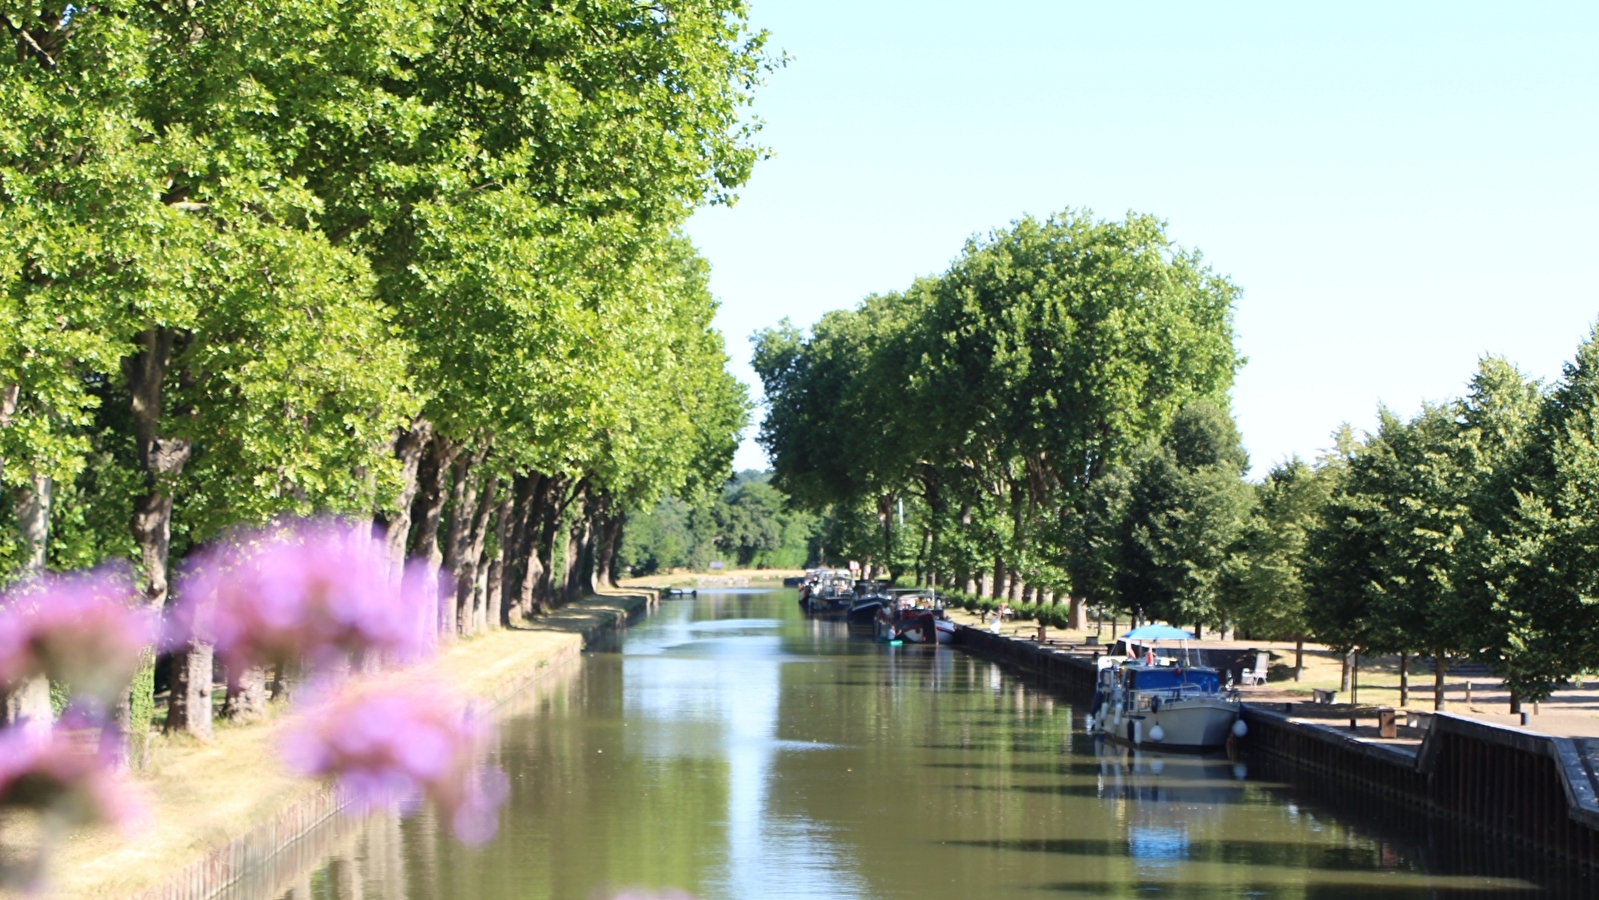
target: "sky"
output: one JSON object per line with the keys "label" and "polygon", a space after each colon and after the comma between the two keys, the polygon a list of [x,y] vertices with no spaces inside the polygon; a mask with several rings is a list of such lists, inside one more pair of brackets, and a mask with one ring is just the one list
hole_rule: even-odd
{"label": "sky", "polygon": [[[1404,414],[1460,394],[1482,355],[1503,355],[1534,377],[1553,381],[1599,317],[1599,3],[1275,4],[752,0],[751,19],[790,60],[759,90],[753,112],[765,122],[759,141],[771,150],[733,206],[701,210],[687,231],[709,261],[734,373],[761,396],[749,359],[751,334],[788,316],[798,325],[948,268],[966,241],[1025,216],[1084,208],[1105,219],[1136,211],[1164,218],[1170,235],[1240,286],[1235,343],[1248,360],[1234,384],[1233,407],[1257,476],[1291,455],[1315,458],[1341,422],[1372,428],[1379,403]],[[734,463],[739,468],[766,467],[752,428]]]}

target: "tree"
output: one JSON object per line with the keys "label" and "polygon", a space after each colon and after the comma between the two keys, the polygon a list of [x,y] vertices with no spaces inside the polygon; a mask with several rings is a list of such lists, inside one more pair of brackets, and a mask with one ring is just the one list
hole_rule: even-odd
{"label": "tree", "polygon": [[1242,533],[1238,552],[1230,572],[1235,598],[1232,613],[1239,628],[1253,637],[1296,641],[1295,680],[1300,678],[1303,666],[1303,643],[1311,633],[1307,617],[1304,572],[1309,535],[1319,520],[1340,469],[1335,463],[1313,468],[1295,456],[1273,467],[1255,489],[1256,502]]}
{"label": "tree", "polygon": [[[755,361],[770,407],[760,435],[783,489],[812,512],[833,511],[839,535],[869,560],[921,560],[920,570],[947,584],[985,585],[997,595],[1065,594],[1068,534],[1092,484],[1169,426],[1180,407],[1191,400],[1222,401],[1239,361],[1232,345],[1231,311],[1237,288],[1205,267],[1198,254],[1171,245],[1159,221],[1143,215],[1107,223],[1070,211],[1046,220],[1025,218],[970,243],[946,272],[898,292],[867,297],[857,310],[826,315],[807,336],[788,323],[757,335]],[[901,502],[921,532],[908,538],[897,533]],[[869,547],[859,537],[867,520],[876,520],[875,537]]]}
{"label": "tree", "polygon": [[[566,9],[430,0],[399,5],[268,0],[240,10],[212,4],[49,5],[5,18],[19,53],[0,62],[0,106],[10,126],[0,142],[0,478],[28,490],[9,518],[27,523],[31,561],[45,559],[51,496],[73,503],[69,561],[129,548],[81,533],[91,522],[127,521],[148,601],[165,603],[172,557],[237,525],[287,514],[374,515],[397,566],[407,547],[456,569],[450,627],[479,627],[495,597],[550,597],[556,534],[565,527],[567,591],[591,586],[614,547],[623,507],[699,481],[721,482],[749,408],[742,386],[728,376],[703,262],[676,230],[697,204],[728,201],[760,154],[742,109],[770,61],[740,2],[693,0],[664,9],[611,0]],[[198,646],[179,665],[195,687],[174,694],[171,724],[205,730],[211,666]],[[84,474],[88,453],[115,458],[104,479]]]}
{"label": "tree", "polygon": [[1454,584],[1454,555],[1461,549],[1469,516],[1468,501],[1471,485],[1461,464],[1453,405],[1427,405],[1413,420],[1405,422],[1385,408],[1379,411],[1379,427],[1347,459],[1347,472],[1335,489],[1309,542],[1306,577],[1308,621],[1320,639],[1340,650],[1396,653],[1429,652],[1435,662],[1435,708],[1444,708],[1443,681],[1449,660],[1470,649],[1460,595]]}
{"label": "tree", "polygon": [[1239,539],[1254,499],[1251,488],[1240,478],[1249,465],[1234,423],[1224,409],[1205,401],[1193,401],[1178,412],[1166,437],[1130,465],[1130,479],[1115,580],[1124,606],[1150,617],[1175,622],[1226,627],[1229,600],[1222,593],[1224,566]]}
{"label": "tree", "polygon": [[1473,474],[1471,542],[1459,561],[1474,655],[1504,679],[1511,692],[1512,711],[1519,711],[1521,702],[1543,700],[1570,675],[1599,666],[1599,643],[1592,634],[1599,608],[1599,544],[1594,529],[1596,506],[1593,493],[1599,486],[1599,389],[1599,347],[1591,333],[1548,395],[1504,360],[1487,359],[1480,366],[1461,418],[1464,445]]}

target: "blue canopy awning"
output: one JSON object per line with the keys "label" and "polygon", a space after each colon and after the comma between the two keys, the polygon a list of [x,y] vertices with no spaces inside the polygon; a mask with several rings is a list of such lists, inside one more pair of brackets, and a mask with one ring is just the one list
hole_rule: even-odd
{"label": "blue canopy awning", "polygon": [[1122,635],[1123,639],[1156,641],[1161,640],[1195,640],[1194,636],[1190,633],[1168,625],[1150,624],[1126,632]]}

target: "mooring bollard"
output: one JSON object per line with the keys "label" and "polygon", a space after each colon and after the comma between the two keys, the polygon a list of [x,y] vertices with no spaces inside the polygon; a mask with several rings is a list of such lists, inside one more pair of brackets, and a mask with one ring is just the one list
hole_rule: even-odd
{"label": "mooring bollard", "polygon": [[1385,738],[1397,738],[1397,723],[1395,709],[1387,707],[1380,707],[1376,710],[1380,737]]}
{"label": "mooring bollard", "polygon": [[1351,717],[1349,721],[1349,730],[1354,731],[1357,729],[1357,721],[1355,717]]}
{"label": "mooring bollard", "polygon": [[1520,712],[1520,724],[1524,727],[1529,725],[1529,714],[1525,711]]}
{"label": "mooring bollard", "polygon": [[1468,706],[1472,703],[1472,683],[1468,681],[1465,687],[1465,698]]}

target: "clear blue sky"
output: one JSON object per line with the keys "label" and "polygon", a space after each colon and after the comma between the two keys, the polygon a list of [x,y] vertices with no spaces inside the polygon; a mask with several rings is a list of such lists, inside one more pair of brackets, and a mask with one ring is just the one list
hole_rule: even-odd
{"label": "clear blue sky", "polygon": [[[1340,421],[1369,428],[1379,402],[1405,413],[1460,392],[1479,355],[1501,353],[1538,378],[1553,379],[1599,314],[1599,4],[1327,4],[991,2],[983,3],[754,0],[753,17],[794,60],[761,91],[755,109],[774,157],[758,166],[738,205],[698,213],[688,231],[709,259],[736,375],[759,390],[749,363],[748,335],[787,316],[803,327],[825,312],[945,269],[967,238],[1016,219],[1076,206],[1112,218],[1134,209],[1165,218],[1176,241],[1199,250],[1244,290],[1237,312],[1238,345],[1249,361],[1238,377],[1233,404],[1257,473],[1291,454],[1314,456]],[[760,449],[747,439],[736,464],[765,466]]]}

